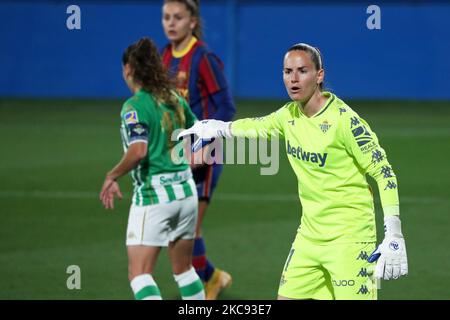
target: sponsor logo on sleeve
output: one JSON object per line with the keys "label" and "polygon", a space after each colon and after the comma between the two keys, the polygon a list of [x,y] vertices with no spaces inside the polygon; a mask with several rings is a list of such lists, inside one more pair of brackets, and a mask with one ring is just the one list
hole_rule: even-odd
{"label": "sponsor logo on sleeve", "polygon": [[373,138],[365,127],[364,125],[361,126],[356,128],[352,130],[352,133],[359,147],[360,146],[361,147],[368,143],[372,141]]}
{"label": "sponsor logo on sleeve", "polygon": [[135,111],[130,111],[124,115],[125,123],[128,124],[134,124],[138,123],[138,119],[137,112]]}
{"label": "sponsor logo on sleeve", "polygon": [[365,154],[371,152],[379,146],[376,141],[375,142],[372,135],[369,131],[366,126],[363,125],[358,117],[355,116],[350,119],[350,127],[352,134],[362,153]]}

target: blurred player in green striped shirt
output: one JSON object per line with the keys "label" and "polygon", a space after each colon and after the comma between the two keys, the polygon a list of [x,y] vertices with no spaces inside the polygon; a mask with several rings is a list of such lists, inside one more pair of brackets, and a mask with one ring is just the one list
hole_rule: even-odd
{"label": "blurred player in green striped shirt", "polygon": [[[284,58],[283,80],[292,101],[267,117],[242,119],[232,122],[225,122],[214,120],[202,120],[178,136],[196,134],[199,138],[193,148],[198,149],[216,137],[284,138],[288,159],[298,179],[298,190],[303,212],[300,225],[282,273],[278,294],[279,299],[377,299],[377,287],[375,279],[395,279],[408,274],[406,250],[399,217],[399,203],[396,177],[387,159],[385,150],[381,147],[375,134],[364,120],[343,101],[332,93],[323,91],[324,70],[322,58],[318,49],[303,43],[290,47]],[[385,239],[375,251],[376,235],[373,195],[365,175],[371,175],[377,182],[384,213]]]}
{"label": "blurred player in green striped shirt", "polygon": [[[161,299],[161,293],[152,275],[157,259],[162,247],[168,246],[174,277],[178,285],[183,299],[205,299],[203,284],[192,266],[192,254],[194,242],[195,228],[198,213],[197,194],[190,167],[183,154],[173,157],[173,149],[183,153],[183,148],[175,148],[181,142],[174,142],[171,136],[174,130],[193,125],[196,119],[185,100],[176,93],[171,86],[155,44],[149,38],[144,38],[128,47],[123,56],[123,76],[129,88],[135,94],[123,104],[121,115],[121,133],[125,154],[122,159],[106,176],[101,192],[100,197],[106,209],[114,209],[114,196],[122,197],[117,179],[130,172],[134,186],[132,202],[129,215],[126,242],[129,261],[129,280],[136,299]],[[174,161],[173,159],[184,159],[184,161]]]}

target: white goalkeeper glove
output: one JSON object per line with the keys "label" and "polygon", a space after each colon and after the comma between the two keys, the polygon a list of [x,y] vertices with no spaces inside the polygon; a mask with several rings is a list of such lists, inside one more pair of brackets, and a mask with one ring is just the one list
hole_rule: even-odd
{"label": "white goalkeeper glove", "polygon": [[232,136],[230,126],[231,128],[231,122],[226,122],[218,120],[208,119],[196,122],[191,128],[184,130],[178,134],[177,138],[178,140],[185,137],[194,134],[199,137],[198,138],[192,147],[192,151],[195,152],[202,148],[206,145],[210,143],[216,138],[231,138]]}
{"label": "white goalkeeper glove", "polygon": [[397,215],[386,216],[384,220],[385,224],[385,237],[383,241],[371,255],[367,260],[371,263],[377,261],[375,269],[375,277],[379,279],[389,280],[392,279],[397,279],[402,276],[406,276],[408,273],[408,266],[405,242],[401,230],[401,221]]}

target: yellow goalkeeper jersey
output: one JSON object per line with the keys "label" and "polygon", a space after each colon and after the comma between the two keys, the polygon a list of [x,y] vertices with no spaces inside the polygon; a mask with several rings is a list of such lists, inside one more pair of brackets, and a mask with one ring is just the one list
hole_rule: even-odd
{"label": "yellow goalkeeper jersey", "polygon": [[399,214],[399,203],[396,177],[387,159],[385,151],[380,145],[377,137],[366,121],[340,99],[330,92],[322,92],[328,99],[323,108],[312,117],[307,117],[302,111],[297,102],[289,102],[280,109],[265,117],[240,119],[232,123],[231,129],[234,136],[252,138],[266,138],[277,137],[284,138],[288,159],[298,179],[298,190],[303,212],[297,235],[313,242],[334,243],[357,242],[376,242],[376,226],[374,212],[373,195],[365,176],[367,173],[377,181],[383,208],[385,215]]}

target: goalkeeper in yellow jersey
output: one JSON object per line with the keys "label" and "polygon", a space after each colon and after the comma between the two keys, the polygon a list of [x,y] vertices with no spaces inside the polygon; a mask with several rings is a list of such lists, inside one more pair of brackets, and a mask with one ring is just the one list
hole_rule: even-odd
{"label": "goalkeeper in yellow jersey", "polygon": [[[288,159],[298,179],[298,191],[303,211],[301,223],[283,269],[278,292],[278,299],[377,299],[376,279],[395,279],[408,274],[407,254],[399,217],[399,203],[396,177],[384,150],[380,145],[377,137],[368,124],[344,102],[332,93],[323,91],[324,70],[322,58],[318,49],[307,44],[301,43],[291,47],[284,57],[283,78],[289,96],[293,100],[272,114],[259,118],[250,118],[229,122],[214,120],[203,120],[179,134],[179,138],[193,134],[199,137],[192,149],[199,149],[214,138],[223,137],[271,138],[280,137],[285,141]],[[377,181],[384,214],[385,238],[376,249],[376,225],[372,192],[366,178],[367,173]]]}

